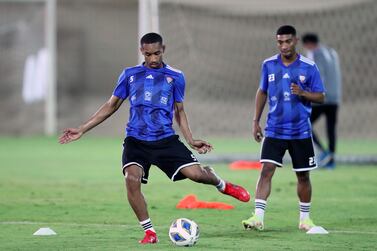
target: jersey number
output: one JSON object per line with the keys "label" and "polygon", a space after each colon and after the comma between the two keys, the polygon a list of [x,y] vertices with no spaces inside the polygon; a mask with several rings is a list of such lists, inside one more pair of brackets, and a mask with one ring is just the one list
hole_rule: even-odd
{"label": "jersey number", "polygon": [[196,158],[192,153],[191,156],[193,160],[193,161],[197,162],[197,159]]}
{"label": "jersey number", "polygon": [[315,157],[309,157],[309,166],[313,166],[316,165]]}

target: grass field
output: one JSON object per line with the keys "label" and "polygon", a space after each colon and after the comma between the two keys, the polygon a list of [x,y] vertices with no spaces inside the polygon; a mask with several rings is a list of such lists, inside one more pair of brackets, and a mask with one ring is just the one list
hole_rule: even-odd
{"label": "grass field", "polygon": [[[298,203],[296,195],[295,177],[288,166],[277,172],[274,178],[272,193],[267,207],[264,232],[244,231],[240,222],[251,214],[252,203],[242,203],[218,193],[214,188],[186,181],[171,183],[158,168],[152,168],[149,185],[143,186],[143,191],[147,198],[151,217],[160,238],[160,243],[152,246],[141,246],[136,242],[142,237],[143,233],[126,199],[123,178],[120,171],[121,141],[112,139],[85,138],[78,142],[63,146],[57,144],[55,138],[11,138],[1,137],[0,145],[0,250],[178,250],[170,242],[167,235],[169,225],[173,219],[181,217],[193,218],[200,226],[201,236],[197,245],[191,250],[376,250],[377,242],[377,202],[376,198],[377,186],[377,166],[340,166],[334,171],[319,170],[312,172],[313,193],[312,216],[316,223],[331,231],[329,235],[308,235],[298,231]],[[185,194],[193,193],[203,200],[227,202],[235,206],[234,210],[227,211],[207,210],[175,210],[175,205]],[[225,164],[215,166],[218,173],[225,178],[245,186],[253,195],[258,172],[254,171],[232,171]],[[259,151],[258,146],[247,141],[230,142],[223,140],[213,140],[217,152],[252,152]],[[376,154],[376,148],[373,142],[342,142],[338,149],[342,153]],[[31,235],[39,228],[49,226],[59,234],[55,236],[35,236]]]}

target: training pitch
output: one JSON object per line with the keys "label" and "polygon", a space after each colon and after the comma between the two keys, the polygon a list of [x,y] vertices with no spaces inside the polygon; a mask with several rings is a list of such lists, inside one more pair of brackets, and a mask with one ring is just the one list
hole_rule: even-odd
{"label": "training pitch", "polygon": [[[241,225],[241,220],[248,218],[251,214],[252,204],[239,202],[232,198],[218,193],[215,188],[187,181],[172,183],[159,169],[152,167],[148,185],[143,185],[143,192],[147,199],[151,218],[160,240],[156,246],[142,246],[137,242],[144,235],[127,201],[120,164],[121,150],[121,140],[88,137],[64,146],[58,144],[56,138],[17,138],[1,137],[0,144],[0,250],[178,250],[171,243],[167,234],[170,223],[176,218],[184,217],[194,219],[200,227],[200,238],[196,246],[188,249],[200,250],[375,250],[377,245],[377,216],[376,212],[377,166],[339,166],[334,170],[316,170],[311,173],[313,192],[311,216],[315,223],[324,227],[331,233],[327,235],[308,235],[298,230],[298,200],[296,194],[296,178],[289,165],[277,171],[273,180],[272,192],[267,206],[264,232],[245,231]],[[226,202],[235,206],[234,210],[223,211],[203,209],[193,210],[180,210],[175,208],[176,203],[187,194],[196,194],[199,200]],[[225,163],[213,166],[223,178],[246,187],[253,196],[259,171],[231,171]],[[214,140],[215,152],[220,153],[238,152],[256,154],[259,150],[257,145],[246,141],[230,143],[224,140]],[[350,147],[348,142],[340,144],[339,149],[346,154],[355,149],[371,154],[375,153],[376,145],[360,144],[360,148]],[[32,236],[41,227],[51,227],[58,235],[48,236]]]}

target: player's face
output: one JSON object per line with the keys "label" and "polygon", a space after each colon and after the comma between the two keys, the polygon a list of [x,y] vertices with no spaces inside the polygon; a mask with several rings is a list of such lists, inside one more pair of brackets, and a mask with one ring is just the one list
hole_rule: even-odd
{"label": "player's face", "polygon": [[162,66],[162,62],[163,58],[162,58],[165,48],[165,46],[159,43],[154,43],[150,44],[142,44],[140,50],[144,56],[145,62],[145,66],[149,68],[154,68],[154,69],[163,67]]}
{"label": "player's face", "polygon": [[277,45],[280,52],[283,57],[289,58],[293,56],[295,54],[296,50],[296,45],[298,40],[296,36],[294,36],[291,34],[287,34],[282,35],[277,35]]}

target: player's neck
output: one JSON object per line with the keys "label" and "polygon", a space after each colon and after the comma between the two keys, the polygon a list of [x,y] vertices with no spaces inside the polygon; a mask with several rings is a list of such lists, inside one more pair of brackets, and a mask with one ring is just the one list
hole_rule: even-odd
{"label": "player's neck", "polygon": [[295,62],[298,56],[297,52],[293,52],[295,53],[293,54],[292,55],[287,57],[288,56],[281,55],[281,60],[284,65],[288,66],[294,62]]}
{"label": "player's neck", "polygon": [[164,63],[162,63],[159,65],[155,67],[152,67],[145,62],[143,62],[142,65],[147,68],[149,69],[153,69],[156,70],[160,69],[164,67]]}

